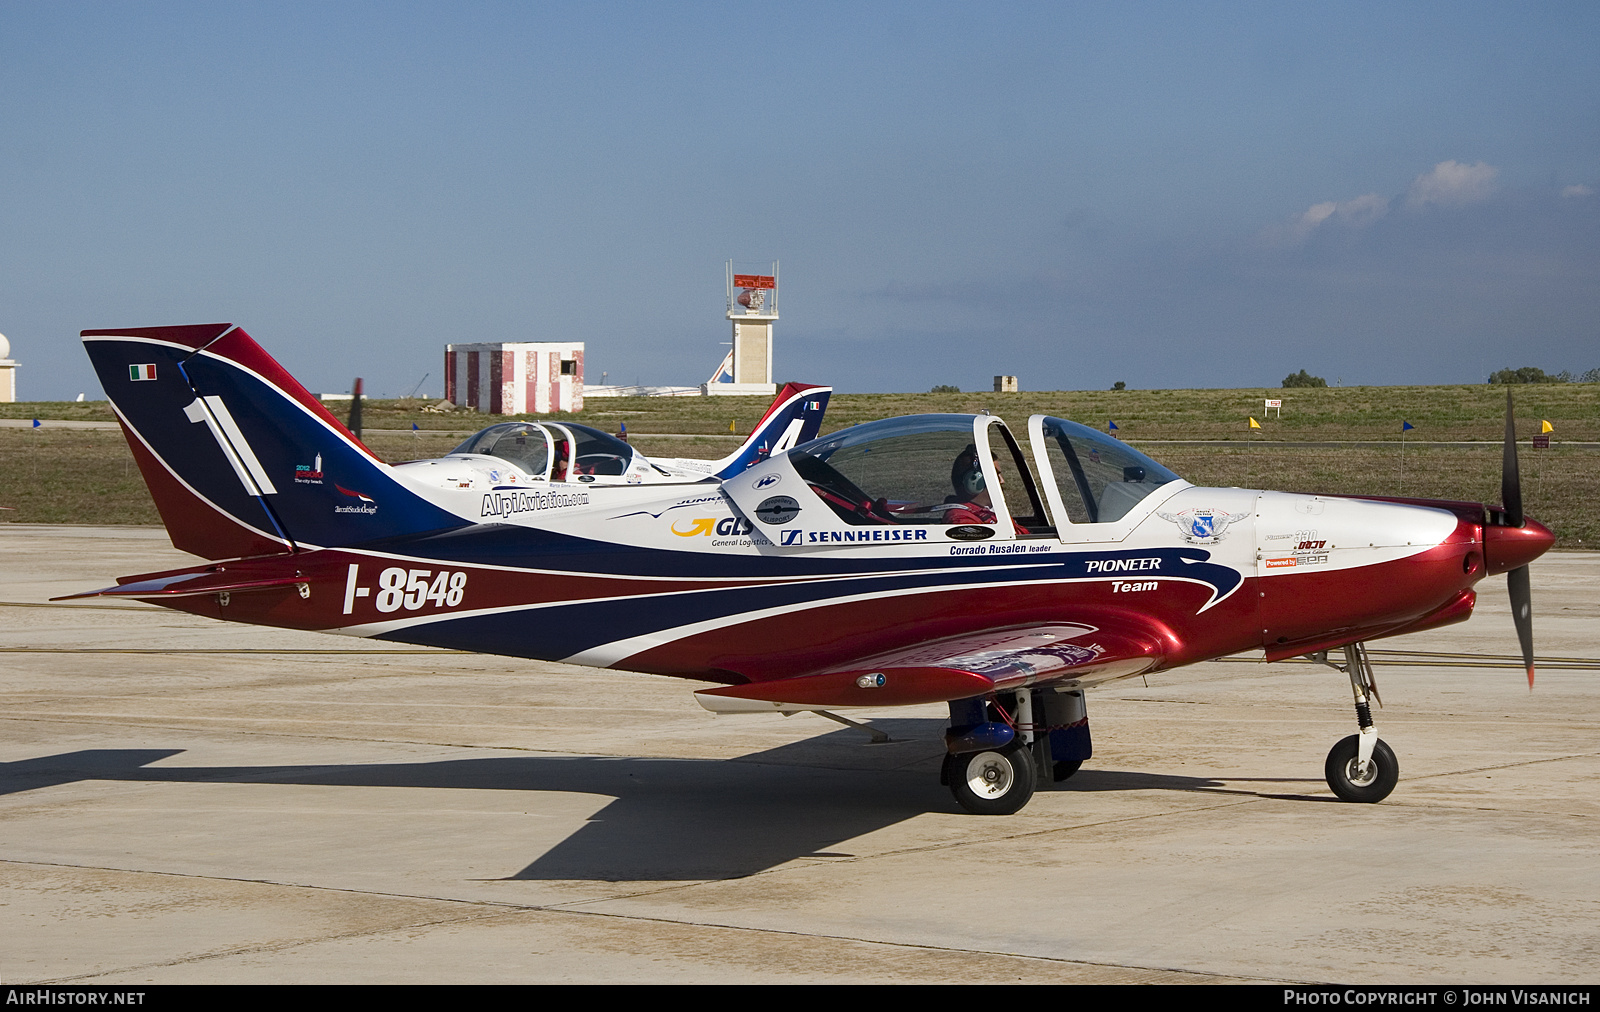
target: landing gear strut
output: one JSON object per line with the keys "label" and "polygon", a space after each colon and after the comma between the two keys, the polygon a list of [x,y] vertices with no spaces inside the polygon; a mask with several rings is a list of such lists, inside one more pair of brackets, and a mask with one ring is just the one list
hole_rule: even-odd
{"label": "landing gear strut", "polygon": [[1389,746],[1377,737],[1371,714],[1369,697],[1380,701],[1371,665],[1364,644],[1357,642],[1343,648],[1346,664],[1339,665],[1329,661],[1326,650],[1313,655],[1313,659],[1347,674],[1353,689],[1359,732],[1336,743],[1325,761],[1325,778],[1336,795],[1347,802],[1376,803],[1387,797],[1397,784],[1399,773],[1398,761]]}
{"label": "landing gear strut", "polygon": [[1063,780],[1077,772],[1083,761],[1093,756],[1081,690],[1023,689],[987,700],[981,697],[950,702],[951,727],[946,736],[947,753],[941,771],[941,779],[964,809],[974,814],[997,815],[1012,814],[1026,805],[1039,783]]}

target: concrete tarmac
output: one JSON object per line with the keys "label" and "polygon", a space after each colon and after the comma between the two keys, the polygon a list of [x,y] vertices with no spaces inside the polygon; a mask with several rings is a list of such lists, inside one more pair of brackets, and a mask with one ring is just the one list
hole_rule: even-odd
{"label": "concrete tarmac", "polygon": [[942,706],[867,714],[895,740],[885,745],[816,716],[712,717],[678,680],[217,623],[131,602],[46,603],[49,597],[111,584],[116,576],[190,565],[158,529],[0,526],[0,982],[339,982],[1594,982],[1600,975],[1600,554],[1549,555],[1532,567],[1538,654],[1574,660],[1544,666],[1532,694],[1517,666],[1471,667],[1465,655],[1517,654],[1502,577],[1481,584],[1478,612],[1468,624],[1373,645],[1421,653],[1379,663],[1379,731],[1400,757],[1401,784],[1384,804],[1338,803],[1322,780],[1325,753],[1356,726],[1344,676],[1306,663],[1215,662],[1112,685],[1089,695],[1096,758],[1009,819],[966,816],[938,783]]}

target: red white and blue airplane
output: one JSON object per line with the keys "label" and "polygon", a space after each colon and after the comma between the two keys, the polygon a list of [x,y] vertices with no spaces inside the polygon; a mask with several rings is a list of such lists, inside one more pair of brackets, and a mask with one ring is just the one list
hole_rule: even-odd
{"label": "red white and blue airplane", "polygon": [[818,438],[830,388],[787,385],[744,446],[722,461],[650,460],[616,437],[569,421],[491,424],[442,459],[382,462],[241,329],[223,324],[83,332],[85,344],[175,546],[210,561],[192,568],[120,578],[118,586],[75,596],[124,596],[218,619],[660,674],[717,683],[694,694],[715,713],[819,711],[947,702],[951,718],[941,779],[969,812],[1007,815],[1025,806],[1040,779],[1069,777],[1092,753],[1083,690],[1101,683],[1260,648],[1271,661],[1307,654],[1349,675],[1359,731],[1335,744],[1324,766],[1331,789],[1347,801],[1378,802],[1396,786],[1399,763],[1374,730],[1369,701],[1376,693],[1364,642],[1466,620],[1483,577],[1508,571],[1517,629],[1533,684],[1528,564],[1553,544],[1551,531],[1523,515],[1508,399],[1502,505],[1196,487],[1124,443],[1075,422],[1036,414],[1016,433],[995,415],[921,414],[856,425]]}

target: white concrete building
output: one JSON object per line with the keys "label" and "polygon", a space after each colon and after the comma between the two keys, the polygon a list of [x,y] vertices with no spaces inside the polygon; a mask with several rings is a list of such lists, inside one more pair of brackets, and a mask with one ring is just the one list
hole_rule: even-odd
{"label": "white concrete building", "polygon": [[0,333],[0,403],[11,403],[16,401],[16,386],[15,375],[19,364],[9,357],[10,351],[9,341]]}
{"label": "white concrete building", "polygon": [[484,413],[510,415],[530,413],[581,412],[584,394],[583,377],[584,343],[578,342],[496,342],[447,345],[445,356],[445,398],[462,407],[470,407]]}

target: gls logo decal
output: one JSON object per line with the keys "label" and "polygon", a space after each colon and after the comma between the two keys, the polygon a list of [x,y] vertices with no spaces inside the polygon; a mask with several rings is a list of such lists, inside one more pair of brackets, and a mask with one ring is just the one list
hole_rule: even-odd
{"label": "gls logo decal", "polygon": [[756,490],[760,490],[771,487],[779,483],[783,477],[779,474],[769,474],[764,476],[752,483],[752,488]]}
{"label": "gls logo decal", "polygon": [[726,517],[718,520],[711,518],[701,518],[690,521],[689,530],[679,530],[676,522],[671,526],[672,533],[680,537],[709,536],[714,533],[719,536],[745,536],[751,533],[753,526],[747,521],[734,517]]}

